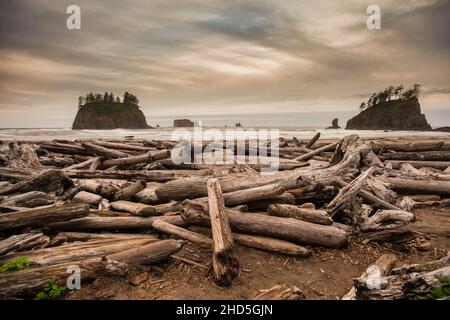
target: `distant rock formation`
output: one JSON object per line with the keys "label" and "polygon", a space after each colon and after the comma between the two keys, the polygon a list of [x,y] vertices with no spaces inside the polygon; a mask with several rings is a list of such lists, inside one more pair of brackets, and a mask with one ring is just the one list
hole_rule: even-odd
{"label": "distant rock formation", "polygon": [[447,127],[442,127],[434,129],[433,130],[433,131],[440,132],[450,132],[450,126],[445,126]]}
{"label": "distant rock formation", "polygon": [[393,100],[380,103],[370,107],[361,112],[347,122],[346,129],[369,130],[421,130],[419,131],[431,130],[431,127],[428,123],[425,117],[421,112],[420,104],[417,97],[413,97],[405,100]]}
{"label": "distant rock formation", "polygon": [[333,119],[332,124],[332,126],[330,127],[325,128],[327,129],[339,129],[341,128],[338,123],[338,119],[337,118]]}
{"label": "distant rock formation", "polygon": [[242,127],[242,124],[239,122],[238,121],[235,125],[235,127]]}
{"label": "distant rock formation", "polygon": [[80,107],[78,111],[72,126],[72,129],[115,129],[119,128],[132,129],[139,129],[152,128],[147,125],[145,116],[138,106],[133,104],[127,104],[120,102],[114,102],[112,103],[89,103]]}
{"label": "distant rock formation", "polygon": [[174,119],[173,127],[194,127],[194,122],[188,119],[176,119],[175,121]]}

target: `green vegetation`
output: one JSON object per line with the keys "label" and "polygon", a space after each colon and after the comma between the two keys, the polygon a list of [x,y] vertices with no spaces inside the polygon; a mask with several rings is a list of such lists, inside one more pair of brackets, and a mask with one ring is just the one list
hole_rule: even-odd
{"label": "green vegetation", "polygon": [[88,108],[92,111],[103,114],[106,114],[123,111],[128,105],[138,105],[139,101],[136,96],[126,91],[123,96],[122,102],[119,97],[115,98],[113,93],[105,92],[103,95],[99,93],[95,94],[91,92],[85,96],[80,96],[78,99],[78,108]]}
{"label": "green vegetation", "polygon": [[432,288],[427,296],[428,299],[436,300],[438,299],[442,299],[450,296],[450,278],[445,276],[437,276],[437,279],[441,282],[442,286],[440,287]]}
{"label": "green vegetation", "polygon": [[4,264],[0,267],[0,273],[3,272],[16,271],[28,268],[30,263],[28,258],[26,257],[20,257],[15,259],[14,259]]}
{"label": "green vegetation", "polygon": [[48,280],[44,283],[42,291],[36,294],[35,299],[36,300],[42,300],[57,299],[61,298],[64,294],[66,290],[66,286],[59,286],[55,281],[51,280]]}
{"label": "green vegetation", "polygon": [[405,100],[409,99],[413,97],[419,97],[420,93],[420,84],[414,84],[414,88],[404,91],[404,86],[402,84],[396,87],[392,86],[388,87],[383,91],[377,93],[373,93],[370,97],[367,102],[362,102],[359,108],[361,112],[362,111],[383,102],[394,100]]}

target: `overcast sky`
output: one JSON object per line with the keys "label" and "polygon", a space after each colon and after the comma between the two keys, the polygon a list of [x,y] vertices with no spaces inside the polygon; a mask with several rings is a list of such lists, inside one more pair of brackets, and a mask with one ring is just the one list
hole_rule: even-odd
{"label": "overcast sky", "polygon": [[[0,0],[0,127],[70,127],[77,110],[77,97],[91,91],[122,93],[127,90],[138,96],[149,123],[155,118],[189,115],[247,114],[300,113],[303,125],[310,117],[319,125],[328,124],[332,118],[342,115],[343,121],[358,110],[359,103],[371,93],[389,85],[422,83],[424,91],[421,101],[423,110],[433,126],[450,125],[450,0],[363,1],[359,0],[314,0],[310,1],[290,0],[217,1],[213,0],[76,0],[66,1],[44,0]],[[81,30],[67,30],[66,25],[66,9],[71,3],[81,6]],[[381,30],[367,30],[367,6],[375,3],[381,7]]]}

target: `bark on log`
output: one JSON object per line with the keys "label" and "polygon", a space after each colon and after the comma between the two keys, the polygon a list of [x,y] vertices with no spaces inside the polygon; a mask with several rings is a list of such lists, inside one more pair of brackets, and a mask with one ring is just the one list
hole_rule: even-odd
{"label": "bark on log", "polygon": [[[348,234],[342,230],[331,226],[326,226],[314,224],[290,218],[284,218],[276,217],[254,213],[242,213],[226,209],[230,224],[233,230],[241,232],[273,237],[294,242],[294,243],[338,248],[348,244]],[[209,217],[205,212],[205,208],[202,204],[187,200],[184,203],[182,214],[183,219],[190,223],[204,225],[210,225]]]}
{"label": "bark on log", "polygon": [[152,224],[153,228],[158,231],[169,234],[174,235],[182,239],[188,240],[194,243],[199,243],[211,245],[213,244],[213,241],[209,238],[201,234],[196,233],[191,231],[174,225],[166,222],[162,220],[157,219]]}
{"label": "bark on log", "polygon": [[49,243],[50,238],[41,233],[24,233],[26,234],[13,235],[6,239],[0,241],[0,257],[10,252],[19,251],[30,250],[36,247],[40,247],[44,246]]}
{"label": "bark on log", "polygon": [[74,202],[79,202],[94,206],[95,207],[97,207],[100,203],[102,201],[102,197],[96,194],[84,191],[81,191],[74,196],[73,199]]}
{"label": "bark on log", "polygon": [[281,204],[273,204],[268,207],[268,212],[272,215],[282,217],[293,218],[312,223],[324,225],[329,225],[333,224],[333,220],[330,217],[326,211],[316,210],[314,205],[310,206],[304,205],[300,206]]}
{"label": "bark on log", "polygon": [[313,138],[306,144],[305,148],[306,148],[310,149],[320,137],[320,132],[317,132]]}
{"label": "bark on log", "polygon": [[357,194],[362,187],[364,183],[375,171],[375,167],[371,167],[350,183],[346,186],[341,189],[336,197],[325,207],[330,216],[332,217],[340,210],[346,207],[347,203],[353,196]]}
{"label": "bark on log", "polygon": [[404,152],[384,153],[382,157],[386,160],[398,160],[421,161],[450,161],[450,151],[426,151],[424,152]]}
{"label": "bark on log", "polygon": [[[312,252],[306,248],[302,246],[283,240],[267,237],[236,233],[234,231],[233,236],[233,240],[241,245],[248,247],[270,252],[299,257],[307,257],[311,256]],[[203,226],[191,225],[193,226],[189,226],[189,230],[199,233],[203,234],[209,237],[211,236],[211,229]]]}
{"label": "bark on log", "polygon": [[153,148],[136,145],[128,143],[114,142],[98,140],[96,140],[92,141],[93,144],[111,149],[127,150],[134,151],[140,151],[147,152],[153,150]]}
{"label": "bark on log", "polygon": [[45,226],[50,223],[75,219],[83,217],[88,215],[88,206],[83,204],[68,204],[60,207],[53,206],[53,207],[43,209],[39,208],[3,214],[0,215],[0,231],[7,231],[21,229],[29,227],[38,227]]}
{"label": "bark on log", "polygon": [[106,183],[103,181],[99,181],[92,179],[81,179],[76,181],[76,184],[79,189],[100,195],[105,198],[110,199],[112,199],[114,196],[118,191],[118,189],[114,184],[110,183]]}
{"label": "bark on log", "polygon": [[60,170],[50,170],[38,174],[24,181],[19,182],[9,187],[0,190],[0,194],[8,194],[16,192],[40,191],[49,193],[54,192],[58,195],[62,195],[65,189],[66,189],[72,185],[72,181]]}
{"label": "bark on log", "polygon": [[157,262],[168,257],[181,248],[181,242],[174,240],[165,240],[158,244],[158,242],[153,243],[139,247],[138,249],[134,248],[116,255],[108,255],[105,260],[99,257],[77,261],[71,261],[64,263],[48,266],[27,269],[14,272],[9,272],[0,274],[0,297],[14,297],[29,296],[34,294],[40,290],[45,282],[51,279],[61,285],[65,284],[68,275],[67,268],[71,265],[78,265],[83,276],[82,281],[85,282],[95,278],[107,272],[109,263],[116,261],[120,263],[130,264],[141,263],[147,264]]}
{"label": "bark on log", "polygon": [[127,201],[120,200],[122,201],[118,201],[112,202],[110,204],[111,208],[118,211],[123,211],[132,213],[133,215],[145,217],[148,216],[152,216],[159,215],[159,214],[155,209],[153,206],[138,203]]}
{"label": "bark on log", "polygon": [[142,180],[138,180],[129,186],[124,188],[117,192],[114,196],[114,200],[118,201],[119,200],[129,200],[136,194],[146,188],[146,182]]}
{"label": "bark on log", "polygon": [[432,180],[428,181],[424,180],[404,179],[396,178],[382,178],[383,181],[390,183],[393,187],[393,189],[399,192],[409,194],[436,194],[440,195],[449,196],[450,194],[450,181],[440,181]]}
{"label": "bark on log", "polygon": [[77,145],[64,144],[56,143],[40,143],[40,148],[51,152],[63,154],[80,155],[86,155],[93,156],[94,154],[93,152],[89,151],[82,147]]}
{"label": "bark on log", "polygon": [[102,217],[90,216],[84,218],[76,219],[65,222],[48,224],[48,227],[54,230],[65,231],[99,231],[128,230],[152,230],[152,225],[155,220],[159,219],[178,226],[187,226],[186,222],[179,216],[146,217],[147,218],[139,217]]}
{"label": "bark on log", "polygon": [[336,142],[331,144],[330,144],[316,149],[312,151],[300,156],[293,159],[293,160],[298,161],[305,161],[312,157],[317,155],[325,151],[334,150],[338,144],[338,142]]}
{"label": "bark on log", "polygon": [[105,169],[113,166],[117,166],[121,167],[134,164],[145,163],[149,163],[158,160],[167,158],[170,156],[170,152],[167,150],[157,150],[159,151],[147,152],[145,155],[131,156],[123,158],[111,159],[103,161],[102,166]]}
{"label": "bark on log", "polygon": [[171,240],[163,240],[151,243],[141,246],[109,255],[108,259],[116,261],[126,261],[127,264],[141,265],[145,265],[152,264],[165,259],[172,255],[180,250],[184,242],[182,241],[170,239]]}
{"label": "bark on log", "polygon": [[428,167],[443,170],[450,166],[450,161],[418,161],[392,160],[388,160],[384,162],[387,164],[391,164],[393,169],[399,169],[403,163],[407,163],[418,169]]}
{"label": "bark on log", "polygon": [[130,155],[129,154],[112,149],[107,148],[90,143],[84,142],[86,143],[82,143],[82,146],[86,149],[98,156],[102,156],[108,159],[123,158],[127,157]]}
{"label": "bark on log", "polygon": [[213,241],[213,254],[212,258],[213,274],[216,283],[225,286],[230,286],[233,279],[239,274],[239,262],[233,248],[233,237],[227,215],[225,211],[225,206],[219,181],[216,179],[210,179],[207,183],[209,211]]}
{"label": "bark on log", "polygon": [[367,239],[374,242],[402,243],[413,240],[416,236],[416,232],[414,232],[411,228],[404,226],[405,227],[400,227],[384,230],[378,231],[366,232],[362,234],[363,239]]}
{"label": "bark on log", "polygon": [[[385,254],[376,260],[374,264],[368,267],[366,271],[362,274],[358,281],[363,281],[367,282],[369,277],[389,275],[397,260],[396,255],[392,254]],[[357,300],[357,290],[354,285],[351,290],[341,299],[343,300]]]}

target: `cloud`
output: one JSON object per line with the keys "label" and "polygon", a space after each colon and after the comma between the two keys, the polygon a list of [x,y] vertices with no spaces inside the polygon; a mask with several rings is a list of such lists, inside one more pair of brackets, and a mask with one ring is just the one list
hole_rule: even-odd
{"label": "cloud", "polygon": [[[450,45],[448,18],[449,0],[378,1],[382,11],[382,30],[367,30],[366,25],[368,1],[306,1],[286,0],[275,2],[267,0],[254,1],[246,0],[221,1],[215,0],[154,0],[102,1],[78,0],[82,14],[82,30],[70,31],[65,28],[66,8],[72,1],[32,0],[2,0],[0,4],[0,126],[9,125],[22,126],[20,117],[8,118],[11,113],[19,114],[30,123],[48,126],[48,112],[69,127],[76,109],[77,97],[90,91],[114,91],[117,95],[126,90],[136,93],[147,115],[221,113],[225,110],[240,112],[277,112],[357,110],[359,98],[392,84],[404,83],[406,87],[418,82],[423,85],[425,95],[449,95]],[[430,100],[426,110],[441,109],[446,100]]]}

